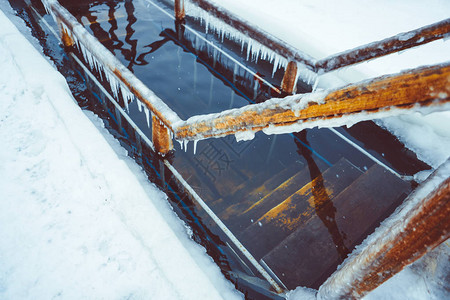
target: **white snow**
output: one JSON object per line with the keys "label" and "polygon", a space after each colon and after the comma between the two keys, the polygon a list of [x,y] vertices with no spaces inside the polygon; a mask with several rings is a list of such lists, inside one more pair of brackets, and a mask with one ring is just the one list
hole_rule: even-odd
{"label": "white snow", "polygon": [[19,32],[0,10],[0,142],[0,196],[0,299],[49,299],[58,297],[65,299],[231,299],[242,297],[221,274],[218,268],[206,254],[204,249],[187,237],[189,230],[176,216],[168,204],[165,195],[149,182],[141,169],[126,155],[126,151],[102,127],[102,122],[92,114],[84,114],[74,101],[64,79]]}

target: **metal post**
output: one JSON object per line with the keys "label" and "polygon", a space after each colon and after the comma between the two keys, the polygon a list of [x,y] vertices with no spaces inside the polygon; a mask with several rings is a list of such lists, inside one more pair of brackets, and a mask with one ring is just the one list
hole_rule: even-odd
{"label": "metal post", "polygon": [[284,77],[283,77],[281,85],[281,89],[285,92],[291,94],[295,93],[296,88],[297,70],[297,64],[290,60],[285,71]]}
{"label": "metal post", "polygon": [[185,16],[184,0],[176,0],[174,1],[175,19],[178,20],[183,20]]}
{"label": "metal post", "polygon": [[152,116],[152,141],[154,145],[156,151],[163,156],[164,156],[168,153],[173,149],[173,145],[169,130],[153,113]]}

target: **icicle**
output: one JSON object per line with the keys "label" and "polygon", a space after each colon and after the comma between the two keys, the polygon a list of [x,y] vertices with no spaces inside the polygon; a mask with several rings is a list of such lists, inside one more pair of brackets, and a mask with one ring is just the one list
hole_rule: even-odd
{"label": "icicle", "polygon": [[143,105],[140,100],[137,100],[137,104],[139,112],[142,112],[142,105]]}
{"label": "icicle", "polygon": [[278,68],[279,62],[279,56],[275,56],[273,66],[272,77],[273,79],[274,75]]}
{"label": "icicle", "polygon": [[188,144],[189,141],[187,140],[182,141],[184,142],[184,151],[187,152],[187,148]]}
{"label": "icicle", "polygon": [[193,151],[194,156],[196,153],[197,144],[198,140],[194,140]]}
{"label": "icicle", "polygon": [[181,150],[183,150],[183,141],[178,141],[180,145]]}
{"label": "icicle", "polygon": [[273,77],[278,68],[287,66],[288,60],[277,54],[272,50],[252,39],[238,30],[227,24],[221,20],[213,16],[206,11],[189,1],[185,1],[185,5],[187,13],[197,19],[199,19],[201,24],[204,22],[206,27],[206,33],[210,32],[217,35],[219,39],[223,42],[225,37],[230,40],[232,40],[238,44],[241,43],[241,52],[245,51],[243,46],[247,46],[247,61],[251,60],[257,63],[259,59],[262,59],[270,62],[274,62],[273,72],[272,77]]}
{"label": "icicle", "polygon": [[314,84],[312,88],[312,92],[315,92],[317,88],[319,83],[319,78],[321,77],[317,76],[315,79],[315,80]]}
{"label": "icicle", "polygon": [[148,108],[145,106],[144,107],[144,111],[145,113],[148,126],[150,129],[150,125],[149,112]]}
{"label": "icicle", "polygon": [[249,59],[252,46],[253,41],[251,40],[249,40],[247,46],[247,56],[246,60],[248,61]]}
{"label": "icicle", "polygon": [[256,99],[257,94],[258,90],[259,84],[258,80],[255,80],[254,83],[255,83],[254,86],[254,92],[253,99]]}
{"label": "icicle", "polygon": [[129,90],[129,89],[121,84],[120,83],[120,87],[124,102],[127,112],[129,112],[129,107],[128,103],[133,101],[134,96]]}
{"label": "icicle", "polygon": [[234,84],[236,80],[236,76],[238,72],[238,65],[239,64],[235,63],[233,73],[233,84]]}
{"label": "icicle", "polygon": [[233,107],[234,101],[234,97],[235,93],[233,89],[231,91],[231,96],[229,109],[231,109]]}
{"label": "icicle", "polygon": [[52,12],[47,1],[43,0],[45,1],[42,1],[42,2],[47,13],[48,14],[52,15]]}

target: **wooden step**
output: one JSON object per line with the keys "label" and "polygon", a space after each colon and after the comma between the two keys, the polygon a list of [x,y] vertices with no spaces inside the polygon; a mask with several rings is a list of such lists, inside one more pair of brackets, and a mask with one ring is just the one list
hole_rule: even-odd
{"label": "wooden step", "polygon": [[378,165],[374,165],[363,175],[334,198],[330,207],[315,215],[305,224],[290,235],[263,258],[263,259],[279,277],[288,288],[294,288],[299,285],[317,289],[336,269],[348,253],[378,226],[380,222],[393,212],[410,191],[410,185]]}
{"label": "wooden step", "polygon": [[[245,230],[242,234],[237,235],[251,253],[258,259],[262,257],[276,246],[290,234],[307,221],[318,211],[328,206],[334,196],[338,194],[363,173],[355,167],[343,157],[340,161],[310,182],[305,185],[278,205],[270,210]],[[308,166],[312,173],[317,173],[317,165],[309,159]]]}
{"label": "wooden step", "polygon": [[[284,181],[264,196],[257,198],[250,198],[244,199],[240,205],[236,207],[232,207],[228,210],[222,216],[224,220],[227,220],[232,231],[238,233],[244,230],[270,210],[282,202],[306,184],[311,181],[310,172],[308,168],[304,168],[299,172],[298,172],[288,179]],[[320,160],[317,160],[316,164],[324,171],[328,166]],[[233,209],[232,213],[234,214],[229,213],[230,209]]]}
{"label": "wooden step", "polygon": [[[235,191],[227,197],[222,198],[214,202],[211,206],[213,210],[220,213],[221,217],[228,215],[232,215],[235,210],[231,207],[238,206],[243,202],[249,202],[253,203],[257,201],[273,190],[285,180],[303,168],[304,168],[304,164],[299,161],[295,163],[295,164],[283,169],[278,173],[268,178],[268,172],[260,172],[246,181],[244,181],[234,189]],[[225,213],[226,210],[229,210],[229,213]]]}

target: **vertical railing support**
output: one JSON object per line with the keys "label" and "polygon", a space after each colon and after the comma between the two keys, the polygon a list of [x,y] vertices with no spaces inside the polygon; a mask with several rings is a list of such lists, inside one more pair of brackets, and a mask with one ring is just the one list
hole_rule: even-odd
{"label": "vertical railing support", "polygon": [[406,199],[402,210],[377,229],[372,240],[359,253],[354,255],[343,264],[341,268],[332,275],[319,289],[318,299],[359,299],[377,287],[407,266],[415,261],[450,237],[450,176],[450,159],[433,174],[431,178],[419,187]]}
{"label": "vertical railing support", "polygon": [[290,61],[287,66],[283,79],[282,78],[281,89],[285,92],[291,94],[295,93],[296,85],[297,74],[298,70],[296,62]]}
{"label": "vertical railing support", "polygon": [[152,115],[152,141],[154,145],[155,149],[155,151],[164,156],[170,151],[173,149],[173,145],[170,133],[168,128],[164,126],[164,124],[154,115]]}
{"label": "vertical railing support", "polygon": [[175,19],[178,20],[180,20],[179,21],[184,19],[185,15],[184,0],[176,0],[174,1]]}

